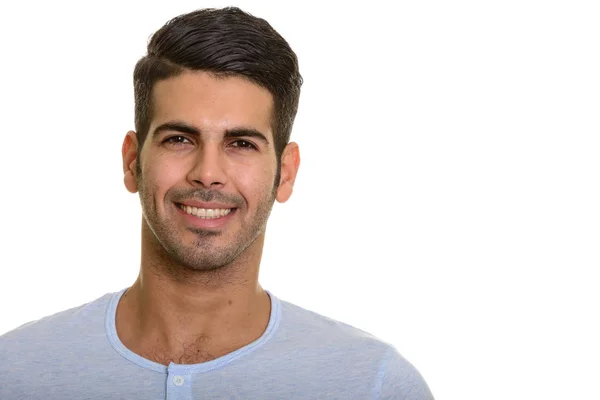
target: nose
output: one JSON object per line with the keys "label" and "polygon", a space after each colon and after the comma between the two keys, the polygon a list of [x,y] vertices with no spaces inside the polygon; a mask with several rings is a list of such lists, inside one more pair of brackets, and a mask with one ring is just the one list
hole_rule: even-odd
{"label": "nose", "polygon": [[195,156],[194,164],[188,174],[188,181],[194,186],[200,186],[209,189],[217,189],[223,187],[226,183],[226,175],[224,167],[224,158],[220,146],[215,143],[203,143],[198,149]]}

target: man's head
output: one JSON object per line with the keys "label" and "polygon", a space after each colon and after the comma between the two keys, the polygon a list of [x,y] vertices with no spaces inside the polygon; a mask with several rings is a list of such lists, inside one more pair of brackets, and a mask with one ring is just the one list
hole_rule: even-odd
{"label": "man's head", "polygon": [[278,160],[289,140],[293,123],[298,107],[302,78],[299,72],[297,57],[283,37],[276,32],[266,20],[252,16],[237,8],[230,7],[222,9],[204,9],[179,16],[169,21],[153,35],[147,47],[147,55],[141,58],[136,65],[134,72],[135,126],[140,149],[144,142],[153,116],[152,91],[158,81],[179,75],[186,70],[198,70],[210,72],[219,77],[236,76],[242,77],[268,90],[273,97],[274,104],[272,120],[275,148]]}
{"label": "man's head", "polygon": [[219,10],[201,10],[172,19],[154,34],[148,46],[148,54],[137,63],[134,74],[136,132],[128,132],[123,145],[123,163],[126,187],[132,192],[139,191],[148,241],[177,264],[193,270],[209,270],[230,264],[244,254],[261,254],[262,238],[274,200],[285,201],[290,197],[299,163],[298,145],[288,142],[298,103],[301,81],[296,56],[282,37],[273,30],[268,23],[234,8]]}

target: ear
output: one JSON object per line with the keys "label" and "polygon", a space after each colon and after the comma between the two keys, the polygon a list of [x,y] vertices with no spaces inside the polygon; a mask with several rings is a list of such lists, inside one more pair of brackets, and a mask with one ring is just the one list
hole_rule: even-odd
{"label": "ear", "polygon": [[287,201],[290,197],[293,191],[293,188],[299,167],[300,163],[300,157],[299,148],[297,144],[291,141],[285,148],[282,154],[281,161],[281,170],[279,186],[278,186],[276,194],[276,200],[281,203]]}
{"label": "ear", "polygon": [[132,193],[136,193],[138,189],[137,184],[137,171],[136,173],[138,143],[136,133],[133,131],[128,131],[123,141],[122,150],[123,167],[124,177],[124,183],[127,190]]}

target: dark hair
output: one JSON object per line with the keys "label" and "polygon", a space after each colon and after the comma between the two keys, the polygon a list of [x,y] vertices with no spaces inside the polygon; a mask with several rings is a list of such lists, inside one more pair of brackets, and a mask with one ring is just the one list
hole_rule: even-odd
{"label": "dark hair", "polygon": [[212,73],[217,77],[240,76],[270,91],[274,100],[274,111],[272,117],[272,125],[275,149],[279,165],[281,155],[289,140],[298,105],[302,80],[299,70],[297,57],[283,37],[273,29],[269,23],[263,19],[255,17],[235,7],[229,7],[220,9],[202,9],[173,18],[152,35],[147,47],[147,54],[137,62],[134,72],[135,126],[140,150],[146,138],[153,112],[152,99],[152,89],[157,81],[176,76],[186,70],[200,70]]}

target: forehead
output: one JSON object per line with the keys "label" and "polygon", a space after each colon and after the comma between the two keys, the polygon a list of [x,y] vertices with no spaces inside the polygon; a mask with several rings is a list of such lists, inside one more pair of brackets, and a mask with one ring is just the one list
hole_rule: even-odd
{"label": "forehead", "polygon": [[181,75],[157,82],[152,92],[152,119],[150,127],[150,133],[158,126],[169,121],[175,121],[187,123],[198,128],[204,132],[221,133],[228,129],[243,127],[248,128],[253,128],[265,134],[270,141],[273,137],[271,122],[273,107],[273,97],[268,90],[243,78],[235,76],[227,77],[216,77],[208,72],[200,71],[185,71]]}

